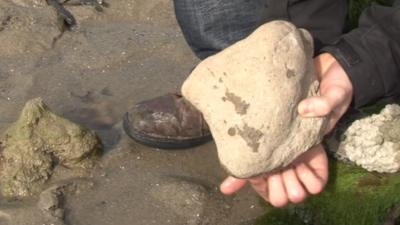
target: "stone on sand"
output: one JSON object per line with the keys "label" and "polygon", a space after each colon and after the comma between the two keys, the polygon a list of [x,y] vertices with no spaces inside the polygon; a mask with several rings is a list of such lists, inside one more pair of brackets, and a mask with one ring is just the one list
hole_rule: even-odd
{"label": "stone on sand", "polygon": [[313,65],[313,43],[311,35],[305,30],[297,28],[289,22],[281,21],[273,21],[260,27],[248,37],[217,54],[206,59],[198,65],[183,85],[182,90],[183,95],[204,114],[205,119],[209,125],[217,146],[220,162],[232,175],[241,178],[246,178],[286,166],[302,153],[321,141],[325,118],[301,118],[297,112],[297,105],[305,97],[318,95],[318,85]]}
{"label": "stone on sand", "polygon": [[53,217],[57,219],[62,220],[64,219],[64,210],[63,206],[64,202],[63,197],[64,199],[63,187],[61,186],[52,186],[44,191],[39,195],[38,208],[45,214],[49,217]]}
{"label": "stone on sand", "polygon": [[94,132],[72,122],[55,114],[43,103],[42,99],[38,98],[27,102],[18,120],[10,127],[6,131],[2,139],[1,163],[0,186],[2,194],[9,197],[26,196],[36,193],[41,190],[42,186],[50,177],[55,166],[59,164],[69,168],[77,168],[84,169],[91,168],[97,155],[101,151],[102,145],[100,140]]}

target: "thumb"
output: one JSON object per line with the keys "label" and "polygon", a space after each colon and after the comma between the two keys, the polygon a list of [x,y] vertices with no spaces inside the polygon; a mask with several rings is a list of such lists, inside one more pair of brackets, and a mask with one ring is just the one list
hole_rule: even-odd
{"label": "thumb", "polygon": [[319,96],[310,97],[300,102],[298,106],[298,111],[301,116],[306,117],[320,117],[329,115],[329,114],[343,102],[344,92],[341,88],[333,87],[326,91],[323,95]]}
{"label": "thumb", "polygon": [[298,109],[299,114],[304,117],[319,117],[328,115],[332,110],[332,109],[328,102],[326,98],[322,96],[317,96],[319,97],[311,97],[304,100],[299,104]]}
{"label": "thumb", "polygon": [[235,178],[231,176],[224,180],[220,186],[220,190],[223,194],[228,195],[232,194],[238,191],[243,187],[244,187],[247,182],[247,180]]}

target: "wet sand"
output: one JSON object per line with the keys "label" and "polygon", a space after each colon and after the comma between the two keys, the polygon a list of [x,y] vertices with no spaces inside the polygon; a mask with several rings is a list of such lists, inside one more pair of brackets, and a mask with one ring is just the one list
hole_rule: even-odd
{"label": "wet sand", "polygon": [[219,193],[218,186],[226,174],[219,165],[214,142],[197,148],[180,151],[167,151],[148,148],[132,141],[123,134],[120,121],[124,113],[136,102],[169,92],[177,91],[188,73],[199,62],[187,46],[174,18],[172,0],[108,0],[109,6],[101,14],[89,6],[72,6],[67,8],[75,15],[79,26],[73,31],[60,32],[54,11],[41,0],[1,0],[0,8],[0,131],[4,131],[17,117],[25,102],[32,98],[41,97],[54,111],[99,133],[105,145],[105,153],[94,170],[88,173],[77,173],[66,168],[58,167],[46,187],[61,187],[62,195],[57,197],[57,207],[63,209],[63,217],[59,218],[50,213],[46,207],[37,203],[45,200],[39,194],[25,199],[0,199],[0,224],[21,225],[61,224],[70,225],[109,225],[180,224],[239,225],[251,224],[263,211],[255,194],[248,188],[233,196],[227,197]]}

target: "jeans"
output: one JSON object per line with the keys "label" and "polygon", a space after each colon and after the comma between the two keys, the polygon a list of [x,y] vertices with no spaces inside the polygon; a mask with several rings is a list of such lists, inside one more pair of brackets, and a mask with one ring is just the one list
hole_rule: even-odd
{"label": "jeans", "polygon": [[347,12],[347,0],[174,0],[175,14],[182,31],[187,42],[196,55],[201,59],[205,58],[216,53],[238,41],[246,37],[251,33],[259,26],[269,21],[278,19],[290,21],[299,27],[304,28],[310,31],[314,38],[316,52],[326,44],[333,42],[338,39],[345,29],[345,25]]}

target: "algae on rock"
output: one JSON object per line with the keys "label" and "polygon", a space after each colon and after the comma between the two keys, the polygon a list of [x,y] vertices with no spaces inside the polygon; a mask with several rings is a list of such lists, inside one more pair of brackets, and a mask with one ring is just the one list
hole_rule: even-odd
{"label": "algae on rock", "polygon": [[2,138],[0,187],[3,195],[11,197],[20,196],[26,196],[40,191],[42,186],[50,177],[54,167],[58,164],[71,168],[81,168],[86,169],[92,167],[97,154],[101,152],[102,146],[101,142],[95,132],[74,123],[51,112],[49,108],[43,103],[42,99],[38,98],[27,102],[18,120],[9,128],[6,131]]}
{"label": "algae on rock", "polygon": [[265,216],[258,221],[257,225],[277,225],[281,224],[316,225],[377,225],[398,224],[400,220],[398,213],[400,202],[400,197],[399,193],[400,187],[400,174],[382,174],[369,172],[355,165],[348,164],[334,160],[330,160],[330,179],[324,192],[318,195],[308,198],[304,203],[287,207],[282,209],[275,209],[269,208]]}

